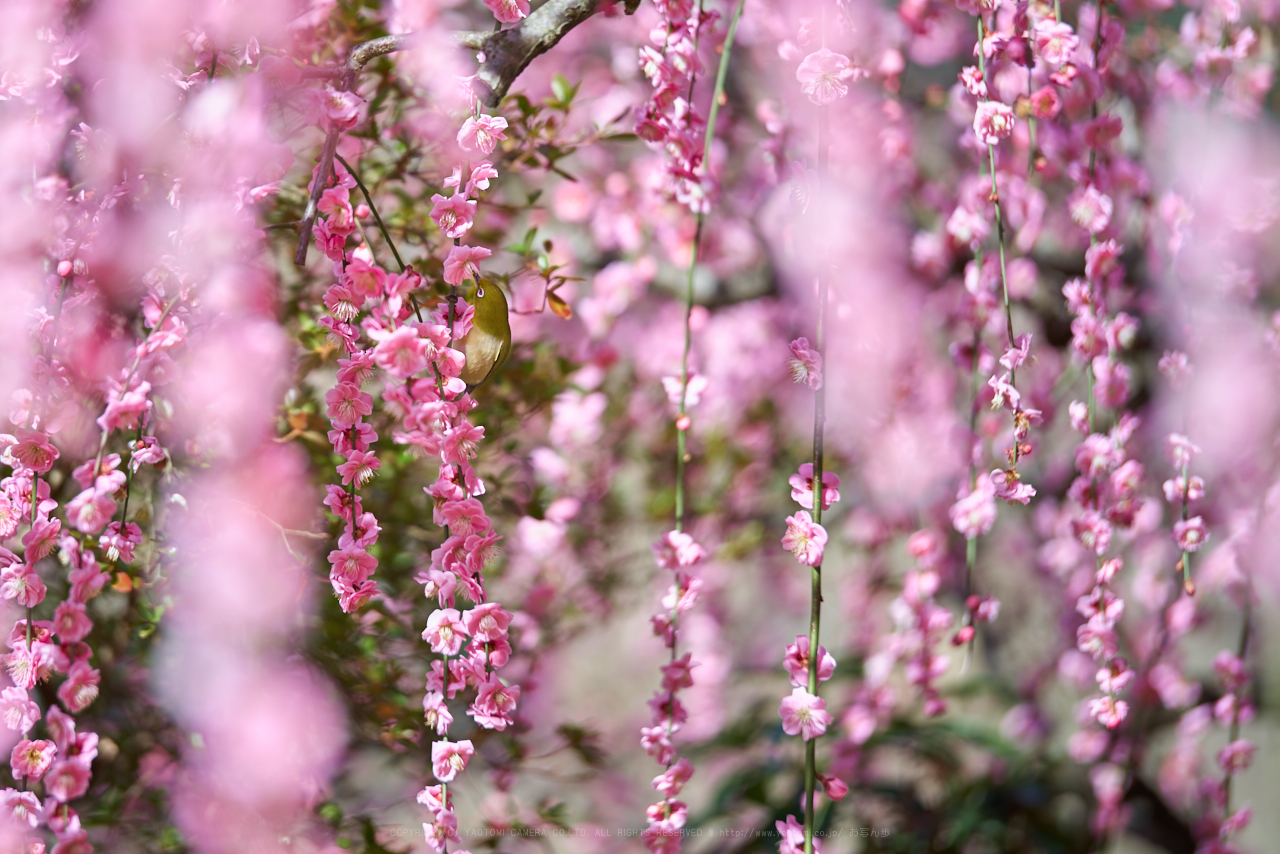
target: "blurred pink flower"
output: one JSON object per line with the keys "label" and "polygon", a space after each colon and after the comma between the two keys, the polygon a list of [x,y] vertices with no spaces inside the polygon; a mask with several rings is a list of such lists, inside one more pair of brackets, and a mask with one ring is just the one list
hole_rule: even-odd
{"label": "blurred pink flower", "polygon": [[848,57],[823,48],[805,57],[797,69],[796,78],[800,83],[803,91],[815,105],[826,106],[845,96],[848,92],[847,81],[858,79],[860,69],[851,66]]}
{"label": "blurred pink flower", "polygon": [[1192,553],[1197,551],[1209,537],[1206,524],[1200,515],[1183,521],[1177,521],[1173,527],[1172,536],[1181,550]]}
{"label": "blurred pink flower", "polygon": [[960,490],[957,501],[952,505],[949,512],[952,523],[956,530],[968,539],[983,535],[990,531],[994,524],[997,513],[995,501],[996,491],[989,474],[984,473],[978,475],[975,486],[971,492],[966,486]]}
{"label": "blurred pink flower", "polygon": [[529,0],[483,0],[484,4],[494,15],[497,20],[502,23],[515,23],[528,16],[530,9]]}
{"label": "blurred pink flower", "polygon": [[1047,63],[1056,66],[1068,61],[1079,46],[1079,40],[1070,25],[1046,18],[1036,22],[1035,31],[1036,53]]}
{"label": "blurred pink flower", "polygon": [[816,390],[822,387],[823,381],[823,362],[822,355],[817,351],[810,348],[808,338],[800,337],[790,343],[790,347],[793,357],[788,364],[795,382],[807,384],[809,388]]}
{"label": "blurred pink flower", "polygon": [[979,141],[986,145],[995,145],[1001,140],[1010,136],[1016,123],[1016,119],[1011,108],[1000,102],[987,100],[979,103],[976,110],[973,127]]}

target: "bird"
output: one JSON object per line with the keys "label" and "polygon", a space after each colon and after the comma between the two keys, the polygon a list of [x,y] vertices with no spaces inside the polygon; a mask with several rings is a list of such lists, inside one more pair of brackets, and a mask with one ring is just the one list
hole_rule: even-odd
{"label": "bird", "polygon": [[456,346],[464,354],[465,363],[460,375],[470,392],[494,376],[509,356],[511,349],[511,332],[507,299],[501,287],[492,281],[478,279],[474,295],[474,314],[471,328]]}

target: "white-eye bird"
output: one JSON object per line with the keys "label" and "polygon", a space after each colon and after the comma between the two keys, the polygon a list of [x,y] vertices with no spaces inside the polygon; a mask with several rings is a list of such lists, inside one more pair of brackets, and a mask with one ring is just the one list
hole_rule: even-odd
{"label": "white-eye bird", "polygon": [[455,346],[465,355],[465,363],[460,375],[470,391],[493,377],[509,356],[511,349],[511,332],[507,299],[501,287],[495,282],[479,279],[473,298],[474,314],[471,329]]}

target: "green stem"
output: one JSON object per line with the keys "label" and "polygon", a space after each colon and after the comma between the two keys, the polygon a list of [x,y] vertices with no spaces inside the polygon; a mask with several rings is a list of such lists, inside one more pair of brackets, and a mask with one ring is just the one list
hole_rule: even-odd
{"label": "green stem", "polygon": [[[1245,600],[1243,617],[1237,651],[1237,658],[1243,663],[1247,650],[1248,639],[1251,631],[1253,591],[1251,585],[1246,584],[1244,592]],[[1242,699],[1238,694],[1233,709],[1229,735],[1228,744],[1235,742],[1239,737],[1239,712]],[[1223,786],[1224,800],[1223,815],[1228,818],[1231,814],[1231,790],[1233,774],[1228,770],[1224,776]]]}
{"label": "green stem", "polygon": [[[825,349],[825,317],[828,298],[828,284],[825,258],[820,264],[818,274],[818,296],[815,347],[824,371],[823,382],[815,391],[812,465],[813,469],[813,495],[812,516],[815,523],[821,524],[824,464],[825,392],[826,378]],[[822,565],[818,564],[811,569],[811,609],[809,633],[808,692],[817,697],[821,606],[822,600]],[[815,739],[806,742],[805,761],[805,795],[804,848],[805,854],[813,854],[813,838],[816,821],[814,802],[816,774],[816,752]],[[820,200],[824,190],[829,166],[829,115],[826,107],[818,107],[818,183]],[[823,206],[819,203],[819,217]]]}
{"label": "green stem", "polygon": [[379,230],[398,264],[401,272],[406,271],[406,266],[388,232],[369,191],[357,172],[341,155],[335,153],[335,159],[342,164],[352,176],[367,202],[378,226]]}

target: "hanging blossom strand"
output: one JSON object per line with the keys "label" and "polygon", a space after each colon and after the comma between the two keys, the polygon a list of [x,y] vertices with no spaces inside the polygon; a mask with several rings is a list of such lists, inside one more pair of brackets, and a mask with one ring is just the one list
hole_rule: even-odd
{"label": "hanging blossom strand", "polygon": [[[423,704],[425,723],[438,739],[432,745],[432,771],[438,783],[422,790],[416,799],[431,812],[423,826],[426,842],[437,853],[460,841],[448,786],[466,767],[475,750],[471,740],[447,740],[454,716],[448,704],[464,691],[475,691],[466,713],[482,728],[502,731],[513,724],[520,688],[503,682],[497,673],[512,655],[507,633],[514,615],[487,599],[483,572],[495,555],[499,538],[479,499],[486,489],[472,464],[485,431],[467,418],[476,405],[460,375],[466,359],[452,344],[469,332],[475,309],[451,295],[424,321],[415,296],[424,279],[409,266],[392,275],[375,262],[366,243],[348,252],[344,243],[356,226],[348,192],[358,183],[338,161],[334,169],[334,186],[323,191],[319,208],[326,216],[316,226],[316,243],[334,263],[335,283],[324,296],[329,315],[320,321],[345,348],[348,356],[339,360],[338,385],[326,395],[333,447],[346,460],[337,469],[342,485],[330,484],[325,502],[344,525],[336,549],[330,555],[332,584],[344,611],[353,611],[380,594],[371,576],[378,562],[368,551],[379,535],[377,520],[362,508],[357,490],[375,476],[381,465],[371,446],[378,436],[365,419],[373,413],[374,397],[361,389],[380,371],[384,376],[382,399],[399,421],[392,440],[439,458],[438,479],[424,490],[433,502],[433,521],[444,529],[443,543],[431,553],[431,565],[416,576],[427,598],[437,600],[422,636],[437,656],[428,673]],[[435,194],[431,216],[444,236],[455,241],[443,262],[445,283],[453,288],[480,277],[478,265],[491,251],[459,243],[475,220],[478,197],[499,174],[489,160],[460,165],[444,185],[451,195]],[[481,114],[473,97],[472,112],[461,125],[457,142],[463,151],[488,157],[505,137],[506,119]],[[473,603],[470,609],[457,608],[459,595]]]}
{"label": "hanging blossom strand", "polygon": [[[838,800],[848,791],[842,782],[818,774],[815,742],[834,721],[819,693],[819,684],[832,676],[837,662],[819,643],[822,584],[821,568],[829,534],[822,525],[822,513],[840,498],[838,476],[824,470],[825,387],[823,355],[828,294],[828,261],[825,257],[818,260],[816,334],[812,345],[804,336],[790,342],[792,375],[814,391],[813,459],[791,476],[792,497],[803,508],[788,518],[782,545],[802,565],[810,567],[811,609],[809,632],[784,649],[784,664],[791,674],[792,691],[778,705],[784,733],[801,737],[805,744],[803,825],[792,816],[777,822],[781,854],[812,854],[816,851],[814,794],[816,784],[821,780],[829,797]],[[818,194],[814,212],[821,218],[822,196],[828,169],[829,122],[828,107],[847,95],[849,83],[867,75],[844,55],[831,51],[824,45],[801,61],[795,74],[802,91],[817,108],[817,154]]]}

